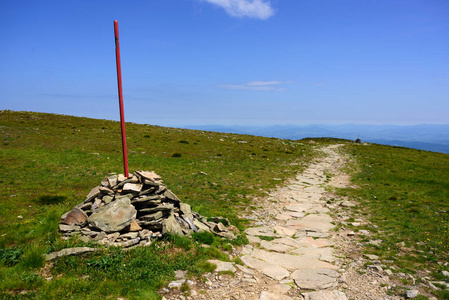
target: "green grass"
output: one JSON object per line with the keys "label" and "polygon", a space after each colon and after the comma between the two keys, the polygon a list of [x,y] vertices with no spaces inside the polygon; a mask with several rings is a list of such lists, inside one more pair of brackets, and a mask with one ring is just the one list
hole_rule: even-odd
{"label": "green grass", "polygon": [[[359,189],[346,189],[340,190],[341,194],[349,196],[361,203],[361,207],[357,210],[356,214],[366,214],[372,223],[379,227],[371,231],[375,233],[372,239],[380,239],[384,242],[379,246],[368,246],[370,252],[378,255],[383,259],[393,259],[400,272],[422,275],[427,274],[418,272],[425,270],[436,272],[443,270],[449,270],[449,266],[443,266],[449,259],[449,156],[445,154],[435,153],[405,148],[376,145],[362,145],[348,144],[343,151],[349,154],[354,164],[347,169],[353,176],[353,183],[357,185]],[[405,242],[405,247],[401,247],[401,242]]]}
{"label": "green grass", "polygon": [[[120,128],[118,122],[41,113],[0,111],[0,170],[1,174],[0,209],[0,298],[11,299],[27,298],[34,299],[91,299],[125,297],[129,299],[159,299],[158,289],[174,278],[174,270],[183,269],[195,276],[215,270],[206,260],[210,258],[228,260],[229,242],[208,234],[197,234],[190,238],[169,236],[147,248],[137,248],[126,251],[110,249],[75,257],[61,258],[43,268],[42,254],[65,248],[86,245],[75,238],[65,241],[61,239],[57,229],[60,216],[84,200],[85,195],[108,174],[122,172]],[[449,258],[449,159],[447,155],[403,148],[374,145],[359,145],[336,139],[313,139],[317,144],[310,144],[308,140],[295,141],[249,136],[178,129],[128,123],[127,128],[130,170],[152,170],[161,175],[168,187],[194,210],[207,217],[222,216],[243,231],[248,222],[238,216],[258,206],[254,199],[266,195],[266,191],[301,171],[313,158],[321,154],[313,148],[340,143],[346,144],[341,151],[349,155],[353,162],[348,168],[358,189],[341,189],[337,191],[361,203],[353,217],[369,218],[379,228],[368,228],[373,234],[371,238],[385,241],[379,246],[367,246],[366,252],[379,255],[383,259],[393,260],[398,272],[414,273],[428,270],[436,279],[441,269],[449,270],[444,264]],[[234,247],[248,242],[244,235],[239,235],[237,240],[231,242]],[[447,291],[440,291],[439,298],[447,297]],[[400,242],[405,242],[405,248],[398,246]],[[204,243],[211,247],[200,247]]]}
{"label": "green grass", "polygon": [[[44,298],[93,299],[123,296],[130,298],[158,298],[155,292],[160,286],[172,278],[174,269],[184,268],[197,275],[211,270],[206,258],[229,259],[222,251],[230,249],[227,242],[205,236],[197,237],[199,241],[212,244],[210,248],[199,247],[196,241],[170,237],[149,248],[128,251],[121,257],[107,251],[78,257],[69,257],[57,260],[51,270],[54,279],[47,282],[40,272],[42,254],[69,247],[86,245],[75,238],[68,241],[61,240],[57,229],[60,216],[77,204],[81,203],[90,190],[111,172],[123,173],[119,122],[31,112],[0,111],[0,167],[1,177],[0,206],[0,298],[10,298],[19,297],[21,291],[26,291],[22,298]],[[191,205],[193,210],[206,217],[223,216],[242,231],[248,220],[238,217],[254,204],[253,199],[265,195],[266,191],[299,172],[313,157],[313,147],[307,143],[270,138],[187,130],[146,125],[127,123],[127,135],[129,170],[153,170],[161,176],[169,188],[183,201]],[[241,234],[233,244],[238,245],[248,241]]]}

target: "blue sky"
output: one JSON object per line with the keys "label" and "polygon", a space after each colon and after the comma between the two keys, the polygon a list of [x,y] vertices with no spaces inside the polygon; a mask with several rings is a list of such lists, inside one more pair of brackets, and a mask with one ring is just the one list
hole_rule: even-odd
{"label": "blue sky", "polygon": [[119,119],[116,75],[113,21],[119,22],[125,115],[126,121],[169,126],[216,124],[223,125],[321,124],[360,123],[367,124],[394,124],[449,123],[449,1],[443,0],[162,0],[105,1],[83,0],[46,1],[0,0],[0,109],[40,111],[115,120]]}

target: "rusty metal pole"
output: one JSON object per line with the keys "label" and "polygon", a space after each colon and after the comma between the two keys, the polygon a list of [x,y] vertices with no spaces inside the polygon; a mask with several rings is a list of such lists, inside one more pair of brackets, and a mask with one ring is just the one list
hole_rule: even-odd
{"label": "rusty metal pole", "polygon": [[121,128],[122,144],[123,155],[124,171],[126,177],[129,177],[128,164],[127,154],[126,135],[125,126],[124,111],[123,104],[122,85],[121,70],[120,53],[119,40],[118,21],[114,20],[115,45],[116,55],[117,78],[118,86],[119,103]]}

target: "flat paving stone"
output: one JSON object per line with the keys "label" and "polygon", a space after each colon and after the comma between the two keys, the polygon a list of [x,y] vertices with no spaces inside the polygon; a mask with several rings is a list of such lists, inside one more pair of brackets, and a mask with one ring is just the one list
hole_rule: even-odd
{"label": "flat paving stone", "polygon": [[278,253],[274,252],[270,252],[260,249],[255,249],[251,252],[250,256],[282,267],[287,269],[291,271],[307,269],[337,269],[337,267],[333,265],[326,262],[321,261],[309,257]]}
{"label": "flat paving stone", "polygon": [[242,261],[249,267],[259,271],[268,276],[276,280],[281,280],[289,276],[290,275],[289,271],[285,268],[276,264],[275,264],[257,259],[249,255],[246,255],[241,257]]}
{"label": "flat paving stone", "polygon": [[287,245],[292,247],[296,247],[296,248],[304,246],[300,240],[294,239],[290,237],[283,237],[281,238],[275,239],[270,242],[275,243],[277,243]]}
{"label": "flat paving stone", "polygon": [[324,248],[299,248],[292,251],[292,253],[302,256],[306,256],[323,261],[328,262],[332,262],[336,259],[333,255],[334,248],[326,247]]}
{"label": "flat paving stone", "polygon": [[303,293],[302,295],[304,296],[304,300],[348,300],[348,299],[344,293],[340,291],[334,290],[335,291],[331,291],[325,290],[327,291],[316,291],[308,293]]}
{"label": "flat paving stone", "polygon": [[260,242],[260,246],[265,249],[269,251],[274,251],[280,253],[285,253],[295,248],[284,244],[274,243],[267,241],[263,240]]}
{"label": "flat paving stone", "polygon": [[305,192],[300,194],[294,195],[291,198],[296,201],[299,202],[319,202],[322,196],[322,194],[320,193],[309,193],[305,191]]}
{"label": "flat paving stone", "polygon": [[264,291],[260,293],[259,300],[294,300],[290,296],[283,294],[276,293]]}
{"label": "flat paving stone", "polygon": [[277,237],[279,236],[275,233],[273,228],[267,227],[252,227],[254,228],[249,228],[245,230],[246,235],[259,236],[273,237]]}
{"label": "flat paving stone", "polygon": [[302,229],[300,228],[309,229],[313,229],[314,231],[325,232],[330,230],[335,227],[331,223],[333,220],[329,215],[325,214],[311,214],[306,216],[300,220],[291,220],[287,221],[286,226],[291,228]]}
{"label": "flat paving stone", "polygon": [[325,192],[325,189],[321,187],[313,186],[308,187],[304,188],[304,191],[307,192],[319,194],[321,194]]}
{"label": "flat paving stone", "polygon": [[278,225],[277,225],[273,227],[276,232],[279,236],[286,237],[292,237],[294,234],[295,236],[296,230],[294,229]]}
{"label": "flat paving stone", "polygon": [[294,218],[302,218],[306,215],[305,214],[304,212],[288,211],[284,211],[286,212],[283,212],[283,214],[288,215]]}
{"label": "flat paving stone", "polygon": [[287,220],[292,219],[292,216],[291,216],[287,214],[279,214],[275,216],[275,219],[278,220]]}
{"label": "flat paving stone", "polygon": [[295,204],[291,204],[284,207],[284,209],[288,211],[299,212],[305,212],[313,208],[314,209],[320,207],[322,207],[323,206],[319,204],[303,203],[299,203]]}
{"label": "flat paving stone", "polygon": [[328,247],[333,245],[333,242],[328,239],[322,238],[318,238],[318,239],[310,237],[305,237],[298,239],[298,243],[305,247],[318,248],[324,247]]}
{"label": "flat paving stone", "polygon": [[338,278],[340,274],[334,270],[326,269],[307,269],[305,270],[300,270],[293,272],[291,276],[297,286],[302,289],[317,290],[330,288],[335,287],[336,283],[336,279]]}

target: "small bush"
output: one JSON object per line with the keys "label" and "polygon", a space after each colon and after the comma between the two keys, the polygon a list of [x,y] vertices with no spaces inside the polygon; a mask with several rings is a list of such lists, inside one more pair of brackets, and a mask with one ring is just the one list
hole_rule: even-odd
{"label": "small bush", "polygon": [[183,155],[179,153],[175,153],[170,157],[173,157],[178,158],[182,156]]}
{"label": "small bush", "polygon": [[22,265],[25,267],[30,268],[40,268],[44,265],[45,261],[45,257],[44,257],[42,249],[35,245],[32,245],[25,253],[22,261]]}
{"label": "small bush", "polygon": [[167,240],[171,242],[177,247],[181,248],[187,251],[191,249],[192,247],[192,242],[190,238],[173,234],[169,234],[164,238]]}
{"label": "small bush", "polygon": [[179,143],[185,144],[189,144],[189,141],[185,140],[180,140]]}
{"label": "small bush", "polygon": [[206,244],[211,246],[214,241],[214,236],[213,234],[209,232],[204,231],[202,232],[192,233],[192,236],[194,240],[201,244]]}
{"label": "small bush", "polygon": [[113,250],[108,253],[104,253],[101,257],[97,258],[91,258],[88,262],[87,260],[87,265],[92,268],[106,270],[113,270],[120,271],[122,268],[122,264],[124,257],[122,250],[118,248]]}
{"label": "small bush", "polygon": [[194,275],[199,275],[205,273],[213,273],[217,266],[213,264],[206,261],[199,261],[201,262],[197,262],[195,265],[194,264],[190,270]]}
{"label": "small bush", "polygon": [[20,260],[23,254],[23,250],[16,247],[14,247],[10,248],[0,249],[0,261],[6,265],[7,266],[12,266],[18,263]]}

